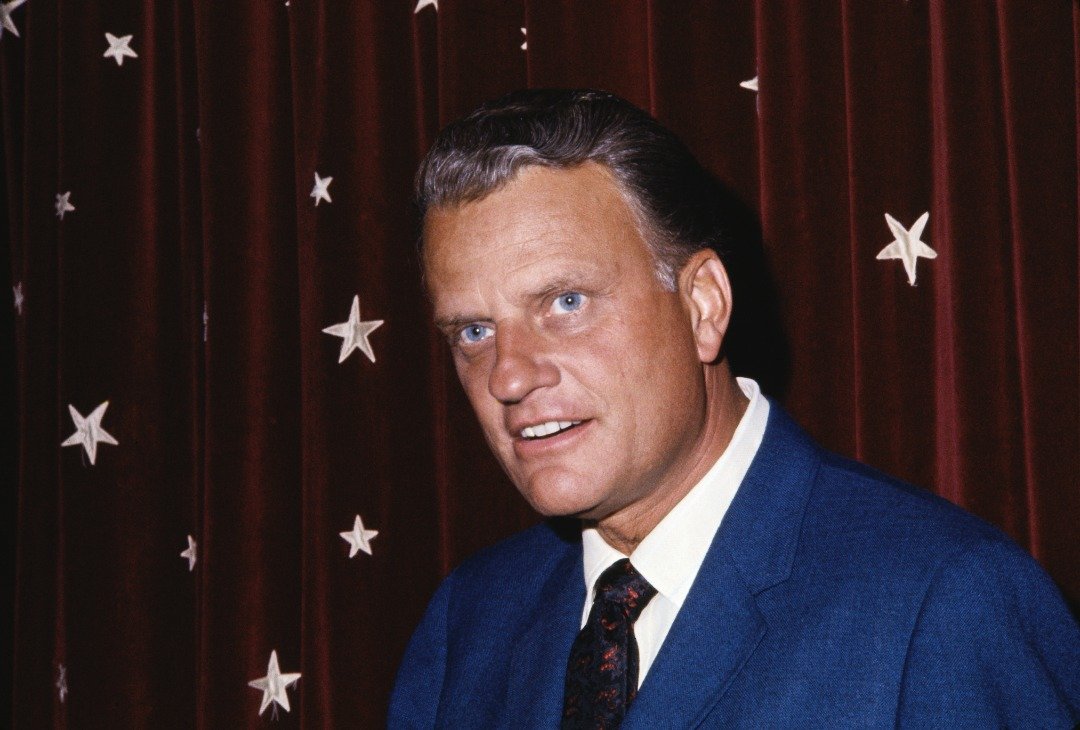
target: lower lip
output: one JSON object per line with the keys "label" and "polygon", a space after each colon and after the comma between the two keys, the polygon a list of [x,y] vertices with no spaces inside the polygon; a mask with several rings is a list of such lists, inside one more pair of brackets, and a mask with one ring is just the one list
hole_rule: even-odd
{"label": "lower lip", "polygon": [[526,439],[522,437],[514,438],[513,443],[514,451],[518,458],[525,459],[545,455],[551,452],[567,448],[577,441],[592,424],[592,420],[586,420],[576,426],[549,437],[537,439]]}

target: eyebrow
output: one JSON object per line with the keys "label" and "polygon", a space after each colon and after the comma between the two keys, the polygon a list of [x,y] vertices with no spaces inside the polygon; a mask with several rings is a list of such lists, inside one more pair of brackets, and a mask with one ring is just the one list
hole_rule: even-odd
{"label": "eyebrow", "polygon": [[489,321],[488,318],[478,315],[471,316],[465,315],[459,315],[446,318],[436,318],[433,323],[437,328],[443,331],[450,331],[459,329],[471,323]]}
{"label": "eyebrow", "polygon": [[575,291],[584,287],[582,286],[584,277],[583,275],[577,275],[573,277],[561,277],[527,293],[524,298],[531,300],[542,299],[560,293],[567,291]]}
{"label": "eyebrow", "polygon": [[[551,296],[566,291],[576,291],[590,288],[584,280],[589,276],[584,272],[576,270],[571,276],[560,276],[536,288],[525,293],[522,298],[526,301],[533,301]],[[471,315],[465,314],[445,317],[438,317],[434,319],[434,326],[443,331],[453,331],[472,323],[491,321],[489,317],[477,314]]]}

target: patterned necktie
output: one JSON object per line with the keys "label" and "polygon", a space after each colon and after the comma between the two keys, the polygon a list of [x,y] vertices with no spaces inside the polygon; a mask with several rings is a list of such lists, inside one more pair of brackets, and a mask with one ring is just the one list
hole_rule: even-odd
{"label": "patterned necktie", "polygon": [[595,597],[588,619],[572,646],[566,673],[562,730],[617,728],[627,709],[637,693],[638,653],[633,624],[656,591],[630,563],[628,559],[621,559],[604,571],[596,582]]}

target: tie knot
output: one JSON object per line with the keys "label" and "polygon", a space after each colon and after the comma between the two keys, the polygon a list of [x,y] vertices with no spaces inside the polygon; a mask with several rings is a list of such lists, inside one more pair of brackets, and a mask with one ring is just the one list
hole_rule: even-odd
{"label": "tie knot", "polygon": [[628,559],[623,558],[606,569],[597,580],[595,589],[596,601],[609,606],[618,606],[627,617],[634,621],[657,591],[633,566]]}

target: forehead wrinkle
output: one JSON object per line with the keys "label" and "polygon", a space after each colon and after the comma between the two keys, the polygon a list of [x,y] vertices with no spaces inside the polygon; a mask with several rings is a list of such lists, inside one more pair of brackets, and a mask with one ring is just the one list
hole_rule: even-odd
{"label": "forehead wrinkle", "polygon": [[[641,238],[633,215],[620,191],[584,181],[569,191],[572,202],[566,205],[566,190],[542,188],[525,192],[526,174],[515,183],[479,201],[429,210],[424,222],[426,239],[437,230],[437,242],[428,240],[424,258],[428,272],[441,271],[443,312],[436,312],[436,321],[493,320],[512,307],[521,306],[559,288],[608,291],[619,278],[625,261],[607,251],[617,237]],[[639,254],[652,258],[647,245]],[[554,200],[549,206],[544,202],[549,196]]]}
{"label": "forehead wrinkle", "polygon": [[[564,244],[582,238],[583,233],[568,225],[559,225],[549,219],[546,225],[530,231],[526,236],[497,236],[492,250],[480,251],[472,249],[456,262],[454,268],[471,276],[478,292],[489,269],[484,263],[502,260],[510,262],[499,271],[498,283],[514,282],[517,277],[568,281],[594,275],[605,266],[584,251]],[[594,252],[598,245],[593,244],[586,249]],[[614,263],[612,259],[604,258],[604,262],[610,265]],[[542,283],[536,290],[547,288]]]}
{"label": "forehead wrinkle", "polygon": [[[546,251],[532,260],[524,261],[506,273],[508,285],[508,293],[514,297],[514,303],[523,306],[529,303],[563,291],[578,289],[593,289],[601,283],[599,279],[611,279],[617,272],[617,262],[611,261],[602,264],[594,260],[574,255],[569,255],[564,251]],[[519,275],[523,283],[516,287],[516,279]]]}

